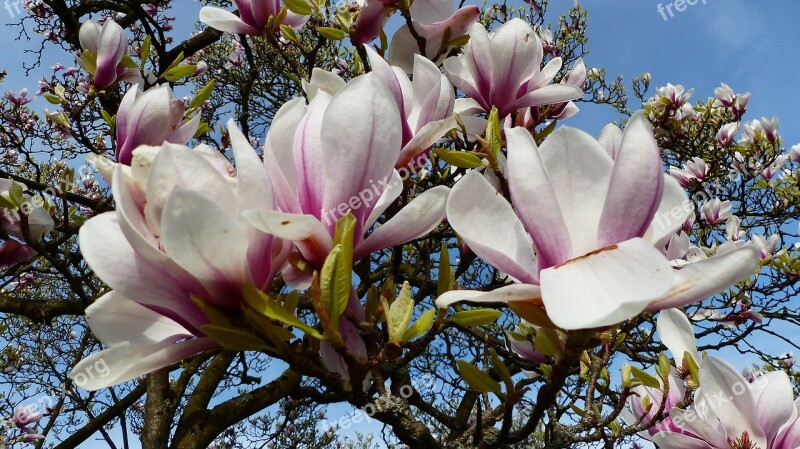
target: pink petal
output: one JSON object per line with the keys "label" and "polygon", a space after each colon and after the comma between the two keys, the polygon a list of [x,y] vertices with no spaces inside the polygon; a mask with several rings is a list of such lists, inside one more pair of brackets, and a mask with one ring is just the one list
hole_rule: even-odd
{"label": "pink petal", "polygon": [[651,125],[644,114],[639,112],[632,117],[623,135],[619,152],[616,158],[598,232],[599,245],[607,246],[636,237],[642,237],[652,221],[662,197],[664,178],[661,165],[660,150],[654,138]]}

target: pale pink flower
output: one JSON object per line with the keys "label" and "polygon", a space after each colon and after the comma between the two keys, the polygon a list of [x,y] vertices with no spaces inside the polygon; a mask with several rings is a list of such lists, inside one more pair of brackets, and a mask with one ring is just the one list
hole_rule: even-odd
{"label": "pale pink flower", "polygon": [[[206,6],[201,9],[199,19],[210,27],[224,32],[257,36],[262,35],[266,30],[270,18],[278,16],[283,5],[280,0],[232,0],[239,12],[239,16],[220,8]],[[311,16],[304,16],[288,11],[286,17],[282,23],[293,28],[300,28]]]}
{"label": "pale pink flower", "polygon": [[462,55],[451,57],[444,61],[445,72],[452,84],[463,92],[474,101],[476,106],[484,111],[490,111],[492,107],[496,107],[502,117],[522,108],[561,103],[580,98],[583,94],[582,89],[570,84],[550,84],[563,65],[561,58],[555,58],[542,68],[543,50],[541,41],[529,24],[519,18],[515,18],[503,24],[491,36],[481,23],[472,24],[468,31],[470,39]]}
{"label": "pale pink flower", "polygon": [[[687,195],[677,182],[662,173],[660,153],[648,121],[642,113],[636,113],[623,134],[615,159],[611,158],[607,149],[588,135],[570,128],[555,130],[538,149],[527,129],[518,128],[506,129],[508,144],[508,182],[514,209],[479,172],[470,172],[455,185],[447,204],[447,217],[453,228],[476,254],[515,280],[515,284],[489,292],[451,291],[438,298],[437,305],[443,308],[456,301],[488,302],[527,301],[543,306],[552,322],[563,329],[595,328],[613,325],[647,310],[656,310],[689,304],[717,293],[753,273],[758,262],[757,250],[750,245],[675,269],[665,255],[667,243],[685,221],[690,212]],[[505,232],[497,232],[498,223],[504,223]]]}

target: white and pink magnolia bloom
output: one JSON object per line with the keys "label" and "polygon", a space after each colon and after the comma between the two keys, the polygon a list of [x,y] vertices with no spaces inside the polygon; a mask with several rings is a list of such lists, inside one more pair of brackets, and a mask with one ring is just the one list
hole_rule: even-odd
{"label": "white and pink magnolia bloom", "polygon": [[733,144],[735,138],[739,130],[739,122],[734,122],[723,125],[719,130],[716,135],[716,139],[718,143],[724,147],[728,147]]}
{"label": "white and pink magnolia bloom", "polygon": [[799,163],[800,163],[800,144],[795,144],[790,148],[789,159],[794,162]]}
{"label": "white and pink magnolia bloom", "polygon": [[402,131],[401,149],[396,166],[398,170],[408,170],[412,168],[413,159],[427,150],[448,131],[458,126],[453,113],[455,101],[455,95],[452,85],[448,80],[430,60],[419,55],[414,55],[412,77],[411,82],[401,67],[391,66],[372,49],[367,47],[367,51],[372,69],[382,79],[393,95],[400,111]]}
{"label": "white and pink magnolia bloom", "polygon": [[643,113],[637,113],[631,119],[622,137],[614,159],[609,155],[615,149],[606,148],[585,133],[568,127],[557,130],[538,148],[529,132],[521,128],[506,129],[508,144],[508,184],[515,210],[480,173],[472,171],[454,186],[447,204],[447,217],[453,228],[477,255],[512,278],[516,283],[490,292],[450,291],[439,297],[437,304],[440,308],[462,299],[475,302],[529,301],[543,306],[554,324],[564,329],[583,329],[610,326],[632,317],[645,310],[656,310],[689,304],[715,294],[753,273],[758,263],[757,249],[749,245],[675,270],[665,255],[667,243],[681,227],[690,211],[686,194],[676,181],[662,173],[660,153],[650,125]]}
{"label": "white and pink magnolia bloom", "polygon": [[[268,288],[288,256],[288,245],[252,227],[243,216],[244,211],[274,208],[273,194],[262,162],[241,132],[231,121],[229,127],[233,151],[237,162],[237,170],[218,152],[204,145],[194,149],[167,143],[160,147],[143,146],[134,151],[132,166],[115,165],[112,184],[117,210],[99,215],[89,220],[81,227],[79,239],[82,253],[96,274],[113,289],[87,308],[87,318],[94,333],[108,348],[83,359],[69,375],[82,389],[95,390],[120,383],[169,365],[193,354],[220,346],[202,330],[210,322],[195,301],[201,301],[223,313],[240,311],[244,287]],[[108,375],[97,375],[97,364],[107,367]]]}
{"label": "white and pink magnolia bloom", "polygon": [[[581,58],[575,63],[573,67],[561,81],[562,84],[570,85],[580,89],[582,91],[584,91],[587,77],[587,73],[585,64]],[[568,102],[559,104],[554,106],[554,109],[548,118],[555,120],[563,120],[571,117],[578,113],[579,109],[573,100]]]}
{"label": "white and pink magnolia bloom", "polygon": [[[278,16],[282,7],[281,0],[232,0],[239,12],[239,16],[220,8],[206,6],[201,9],[199,19],[212,28],[229,33],[259,36],[265,32],[270,18]],[[276,25],[284,24],[294,28],[298,28],[305,24],[310,16],[305,16],[288,11],[282,23]]]}
{"label": "white and pink magnolia bloom", "polygon": [[[395,66],[390,66],[373,48],[367,47],[366,51],[373,71],[391,91],[400,112],[402,132],[402,148],[395,167],[400,171],[405,171],[406,178],[415,168],[414,159],[425,154],[428,149],[448,131],[458,126],[454,116],[455,95],[452,85],[431,61],[419,55],[415,55],[411,82],[403,70]],[[333,96],[346,85],[345,81],[335,73],[315,68],[309,81],[303,81],[303,88],[309,100],[313,100],[317,93],[321,91]],[[482,123],[481,133],[486,123]],[[470,123],[468,119],[464,121]]]}
{"label": "white and pink magnolia bloom", "polygon": [[777,174],[781,173],[784,166],[787,160],[787,155],[778,155],[775,160],[771,163],[761,172],[761,176],[766,180],[770,180],[774,178]]}
{"label": "white and pink magnolia bloom", "polygon": [[[25,237],[22,227],[22,214],[25,214],[27,222],[27,230],[31,238],[35,240],[40,240],[54,228],[55,224],[50,214],[46,208],[46,203],[43,199],[37,198],[35,199],[27,193],[23,193],[21,197],[22,203],[17,210],[0,208],[0,226],[5,233],[17,239],[24,241]],[[25,192],[27,189],[24,185],[8,179],[0,178],[0,196],[7,200],[11,200],[11,188],[16,185],[21,191]]]}
{"label": "white and pink magnolia bloom", "polygon": [[788,375],[782,370],[765,373],[755,377],[751,383],[729,364],[715,357],[704,359],[699,371],[700,388],[696,392],[693,406],[685,410],[675,408],[670,411],[671,424],[677,428],[665,429],[653,435],[652,440],[661,449],[794,449],[800,447],[800,424],[798,406],[794,400],[794,391]]}
{"label": "white and pink magnolia bloom", "polygon": [[725,222],[732,214],[731,210],[732,204],[729,200],[723,201],[716,197],[705,201],[701,207],[701,212],[706,222],[711,225],[717,225]]}
{"label": "white and pink magnolia bloom", "polygon": [[[336,223],[350,211],[356,218],[355,243],[355,257],[360,258],[379,250],[407,242],[426,234],[437,226],[444,217],[444,208],[449,189],[444,186],[435,187],[418,196],[392,218],[364,237],[403,189],[402,180],[394,168],[400,155],[402,146],[402,121],[395,97],[376,73],[358,76],[333,95],[320,89],[307,106],[302,97],[288,102],[276,114],[265,144],[265,161],[281,212],[269,210],[252,211],[244,214],[256,228],[294,242],[302,257],[313,266],[321,267],[332,247]],[[305,286],[310,278],[299,272],[294,280],[290,269],[283,272],[290,285]]]}
{"label": "white and pink magnolia bloom", "polygon": [[94,84],[98,89],[103,89],[111,85],[119,78],[125,74],[126,70],[122,62],[123,58],[128,55],[129,47],[128,38],[123,28],[112,19],[107,19],[102,26],[90,20],[82,24],[79,33],[79,40],[84,53],[80,59],[84,67],[94,78]]}
{"label": "white and pink magnolia bloom", "polygon": [[655,388],[642,385],[637,386],[632,389],[632,394],[627,401],[627,407],[621,414],[621,418],[631,426],[639,422],[648,423],[652,421],[660,409],[663,401],[665,418],[655,423],[655,425],[640,433],[643,438],[650,440],[654,434],[665,431],[680,432],[680,428],[674,424],[669,416],[669,412],[680,402],[684,400],[686,389],[685,381],[678,376],[678,370],[683,367],[683,359],[687,352],[697,364],[701,363],[698,353],[691,323],[682,311],[678,309],[667,309],[660,312],[657,322],[657,332],[662,342],[672,354],[675,365],[671,370],[668,378],[669,388],[666,398],[663,392],[663,382],[659,379],[662,388]]}
{"label": "white and pink magnolia bloom", "polygon": [[157,146],[167,142],[183,145],[189,142],[195,134],[199,126],[201,117],[198,113],[190,120],[184,119],[185,106],[183,101],[175,97],[170,87],[166,85],[153,87],[143,93],[137,85],[131,87],[123,98],[118,109],[116,121],[116,146],[115,151],[116,161],[121,164],[131,165],[134,150],[141,145]]}
{"label": "white and pink magnolia bloom", "polygon": [[447,58],[444,62],[445,72],[452,84],[473,100],[477,107],[488,112],[494,105],[502,117],[522,108],[567,102],[579,98],[583,95],[582,89],[568,83],[550,84],[563,65],[561,58],[555,58],[542,68],[541,64],[544,55],[541,40],[528,23],[517,17],[501,25],[491,36],[481,23],[475,23],[468,29],[470,39],[462,55]]}
{"label": "white and pink magnolia bloom", "polygon": [[[477,22],[480,16],[480,8],[475,5],[468,5],[456,10],[454,0],[414,0],[409,9],[415,31],[425,40],[425,47],[423,56],[438,65],[445,57],[450,47],[449,43],[465,35],[470,26]],[[417,63],[414,55],[420,55],[419,44],[413,36],[407,24],[403,24],[393,36],[389,48],[389,62],[409,73]],[[445,38],[449,39],[446,43]]]}
{"label": "white and pink magnolia bloom", "polygon": [[25,262],[37,256],[38,253],[28,245],[21,244],[14,240],[9,239],[0,243],[0,270],[3,270],[17,264]]}

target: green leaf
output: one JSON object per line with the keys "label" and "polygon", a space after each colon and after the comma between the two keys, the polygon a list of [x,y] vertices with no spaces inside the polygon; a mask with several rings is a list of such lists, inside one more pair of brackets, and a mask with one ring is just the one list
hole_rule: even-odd
{"label": "green leaf", "polygon": [[502,311],[490,309],[473,309],[459,312],[448,318],[448,321],[465,326],[473,326],[475,327],[487,325],[493,323],[502,315]]}
{"label": "green leaf", "polygon": [[338,319],[344,311],[347,305],[349,299],[350,287],[349,277],[343,280],[339,275],[343,272],[342,249],[341,245],[336,245],[328,255],[320,273],[320,284],[322,295],[322,299],[325,306],[334,326],[338,329]]}
{"label": "green leaf", "polygon": [[389,337],[390,341],[400,343],[404,341],[403,337],[410,323],[413,313],[415,303],[411,295],[411,287],[408,282],[404,282],[401,292],[398,298],[391,304],[389,312],[387,316]]}
{"label": "green leaf", "polygon": [[124,55],[121,61],[121,65],[126,68],[129,69],[138,68],[138,64],[128,55]]}
{"label": "green leaf", "polygon": [[317,27],[316,29],[319,34],[323,37],[330,40],[341,40],[346,37],[346,33],[342,30],[337,28],[329,27]]}
{"label": "green leaf", "polygon": [[436,314],[436,309],[430,309],[423,314],[414,324],[405,331],[402,338],[403,342],[407,342],[420,336],[427,332],[431,327],[434,321]]}
{"label": "green leaf", "polygon": [[659,381],[655,377],[638,368],[632,366],[631,371],[633,379],[640,381],[644,385],[653,388],[661,388]]}
{"label": "green leaf", "polygon": [[480,167],[484,165],[481,159],[476,156],[476,155],[462,151],[440,149],[433,150],[435,155],[449,164],[456,167],[470,169]]}
{"label": "green leaf", "polygon": [[554,356],[557,351],[556,347],[556,343],[552,341],[551,336],[545,332],[541,332],[541,331],[536,333],[534,340],[534,349],[538,352],[545,355],[550,356]]}
{"label": "green leaf", "polygon": [[188,109],[190,110],[198,108],[204,104],[210,97],[213,91],[216,81],[212,80],[203,87],[203,88],[199,90],[191,102]]}
{"label": "green leaf", "polygon": [[493,107],[489,115],[486,131],[486,139],[492,152],[496,156],[501,152],[502,146],[502,129],[499,116],[499,112],[496,107]]}
{"label": "green leaf", "polygon": [[247,304],[257,312],[272,319],[276,320],[288,325],[296,327],[300,329],[310,336],[314,338],[322,340],[323,336],[315,329],[309,326],[294,315],[294,311],[290,311],[286,309],[263,292],[251,285],[246,285],[243,290],[244,298]]}
{"label": "green leaf", "polygon": [[494,371],[502,380],[508,384],[513,384],[512,378],[510,373],[508,369],[499,357],[496,351],[493,347],[490,351],[492,366]]}
{"label": "green leaf", "polygon": [[149,57],[151,50],[151,37],[148,33],[145,37],[141,47],[140,54],[141,67],[143,68]]}
{"label": "green leaf", "polygon": [[255,335],[236,329],[214,325],[205,325],[200,327],[208,336],[225,348],[240,350],[250,350],[255,351],[267,349],[271,349],[271,346]]}
{"label": "green leaf", "polygon": [[10,187],[8,191],[9,198],[14,205],[15,208],[18,208],[23,205],[24,201],[24,188],[19,183],[13,182]]}
{"label": "green leaf", "polygon": [[197,138],[211,131],[211,128],[208,123],[203,121],[199,126],[193,138]]}
{"label": "green leaf", "polygon": [[287,40],[299,46],[302,46],[302,43],[299,37],[293,28],[287,25],[280,25],[281,35]]}
{"label": "green leaf", "polygon": [[284,4],[290,11],[295,13],[301,15],[307,16],[312,14],[311,6],[308,1],[304,0],[284,0]]}
{"label": "green leaf", "polygon": [[442,245],[440,253],[439,266],[438,274],[439,278],[437,284],[437,296],[440,296],[451,289],[453,283],[452,278],[452,268],[450,262],[450,258],[448,245],[445,241]]}
{"label": "green leaf", "polygon": [[103,110],[101,110],[101,116],[105,123],[110,127],[114,127],[115,125],[115,117],[117,116],[112,117],[107,111]]}
{"label": "green leaf", "polygon": [[195,65],[180,65],[166,71],[163,76],[164,79],[170,82],[176,82],[184,78],[192,75],[196,72],[197,68]]}
{"label": "green leaf", "polygon": [[630,364],[624,363],[621,369],[621,375],[622,383],[623,387],[628,388],[632,386],[632,368]]}
{"label": "green leaf", "polygon": [[62,103],[62,99],[59,97],[55,95],[47,93],[43,93],[43,97],[50,103],[55,105],[59,105]]}
{"label": "green leaf", "polygon": [[482,393],[487,393],[492,392],[497,394],[501,394],[501,385],[490,377],[489,375],[470,363],[459,360],[457,362],[459,372],[461,376],[472,390]]}
{"label": "green leaf", "polygon": [[82,65],[90,74],[94,76],[96,72],[97,67],[96,66],[96,61],[97,57],[96,54],[89,50],[83,50],[81,53],[81,59]]}

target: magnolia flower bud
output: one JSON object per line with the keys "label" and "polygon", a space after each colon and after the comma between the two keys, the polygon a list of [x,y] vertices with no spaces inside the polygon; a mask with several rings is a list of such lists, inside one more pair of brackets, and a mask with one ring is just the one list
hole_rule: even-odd
{"label": "magnolia flower bud", "polygon": [[736,122],[723,125],[718,132],[716,136],[716,140],[721,146],[726,147],[730,146],[733,142],[735,137],[738,132],[739,128],[739,124]]}
{"label": "magnolia flower bud", "polygon": [[97,88],[102,89],[107,87],[114,83],[125,70],[121,60],[128,54],[128,38],[121,26],[111,19],[107,19],[102,26],[90,20],[83,24],[79,32],[79,39],[83,52],[81,56],[81,63],[88,72],[94,76],[94,84]]}
{"label": "magnolia flower bud", "polygon": [[722,223],[727,220],[727,218],[731,216],[731,201],[722,201],[718,198],[714,198],[705,202],[701,208],[701,213],[708,224],[713,225],[717,225]]}
{"label": "magnolia flower bud", "polygon": [[121,103],[117,114],[116,133],[116,159],[118,163],[130,165],[134,149],[142,145],[158,146],[166,142],[181,144],[186,144],[194,135],[199,125],[200,116],[198,115],[188,121],[184,119],[185,106],[183,102],[176,98],[168,86],[153,87],[145,92],[141,92],[137,87],[131,88],[124,97]]}
{"label": "magnolia flower bud", "polygon": [[794,162],[800,163],[800,144],[797,144],[792,146],[790,150],[789,159]]}

